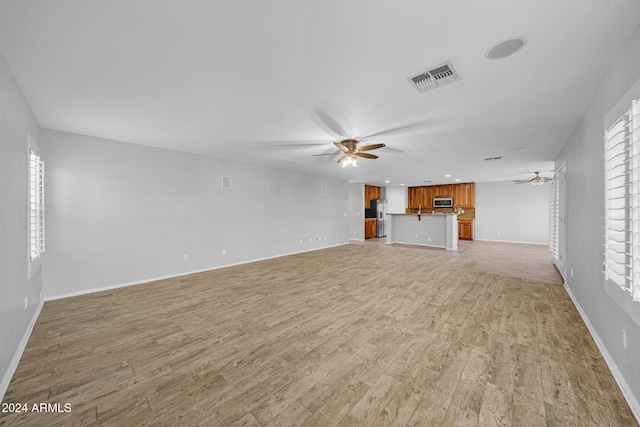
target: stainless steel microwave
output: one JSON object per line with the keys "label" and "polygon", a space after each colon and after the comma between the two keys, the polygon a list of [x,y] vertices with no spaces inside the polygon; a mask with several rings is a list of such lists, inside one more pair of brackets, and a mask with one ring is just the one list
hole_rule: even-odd
{"label": "stainless steel microwave", "polygon": [[433,207],[436,208],[452,208],[453,206],[453,199],[451,198],[434,198],[433,201]]}

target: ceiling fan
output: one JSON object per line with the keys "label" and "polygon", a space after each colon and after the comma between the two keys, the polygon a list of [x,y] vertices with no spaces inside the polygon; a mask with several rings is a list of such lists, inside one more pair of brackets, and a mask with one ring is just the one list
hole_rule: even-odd
{"label": "ceiling fan", "polygon": [[540,177],[538,172],[533,172],[535,173],[535,177],[529,180],[517,180],[513,182],[517,184],[528,183],[529,183],[535,186],[539,186],[547,182],[552,182],[553,178],[544,177]]}
{"label": "ceiling fan", "polygon": [[346,139],[339,142],[333,142],[341,151],[333,153],[316,154],[312,156],[319,156],[343,154],[338,160],[337,163],[344,167],[350,166],[355,168],[357,165],[357,158],[377,159],[378,156],[365,152],[385,147],[385,144],[381,143],[374,144],[358,147],[358,141],[354,139]]}

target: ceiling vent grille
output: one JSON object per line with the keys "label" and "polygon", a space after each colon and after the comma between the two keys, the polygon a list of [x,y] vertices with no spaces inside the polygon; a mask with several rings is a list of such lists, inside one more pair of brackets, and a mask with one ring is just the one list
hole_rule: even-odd
{"label": "ceiling vent grille", "polygon": [[451,61],[449,61],[434,67],[432,69],[410,78],[407,80],[420,92],[424,92],[456,81],[461,79],[460,75],[454,67]]}

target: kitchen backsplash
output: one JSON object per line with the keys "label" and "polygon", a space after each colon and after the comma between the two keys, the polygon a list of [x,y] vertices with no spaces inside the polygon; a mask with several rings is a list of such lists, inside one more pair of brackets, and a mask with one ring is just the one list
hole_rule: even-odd
{"label": "kitchen backsplash", "polygon": [[[421,209],[422,213],[440,212],[444,212],[449,213],[458,212],[458,219],[475,219],[475,208],[467,208],[463,209],[459,208],[430,208],[428,209]],[[418,209],[406,208],[406,213],[418,214]]]}

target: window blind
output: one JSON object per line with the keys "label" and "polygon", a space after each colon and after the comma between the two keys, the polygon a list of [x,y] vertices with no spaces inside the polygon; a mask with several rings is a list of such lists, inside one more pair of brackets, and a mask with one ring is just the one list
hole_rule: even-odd
{"label": "window blind", "polygon": [[634,101],[630,110],[621,116],[605,133],[605,280],[611,281],[632,295],[634,301],[640,301],[640,132],[638,128],[638,103]]}
{"label": "window blind", "polygon": [[44,250],[44,163],[39,156],[34,151],[30,151],[29,168],[29,228],[30,232],[29,241],[29,246],[30,260],[33,261],[40,257]]}
{"label": "window blind", "polygon": [[559,180],[554,178],[549,188],[549,248],[553,261],[557,263],[559,255],[559,190]]}

